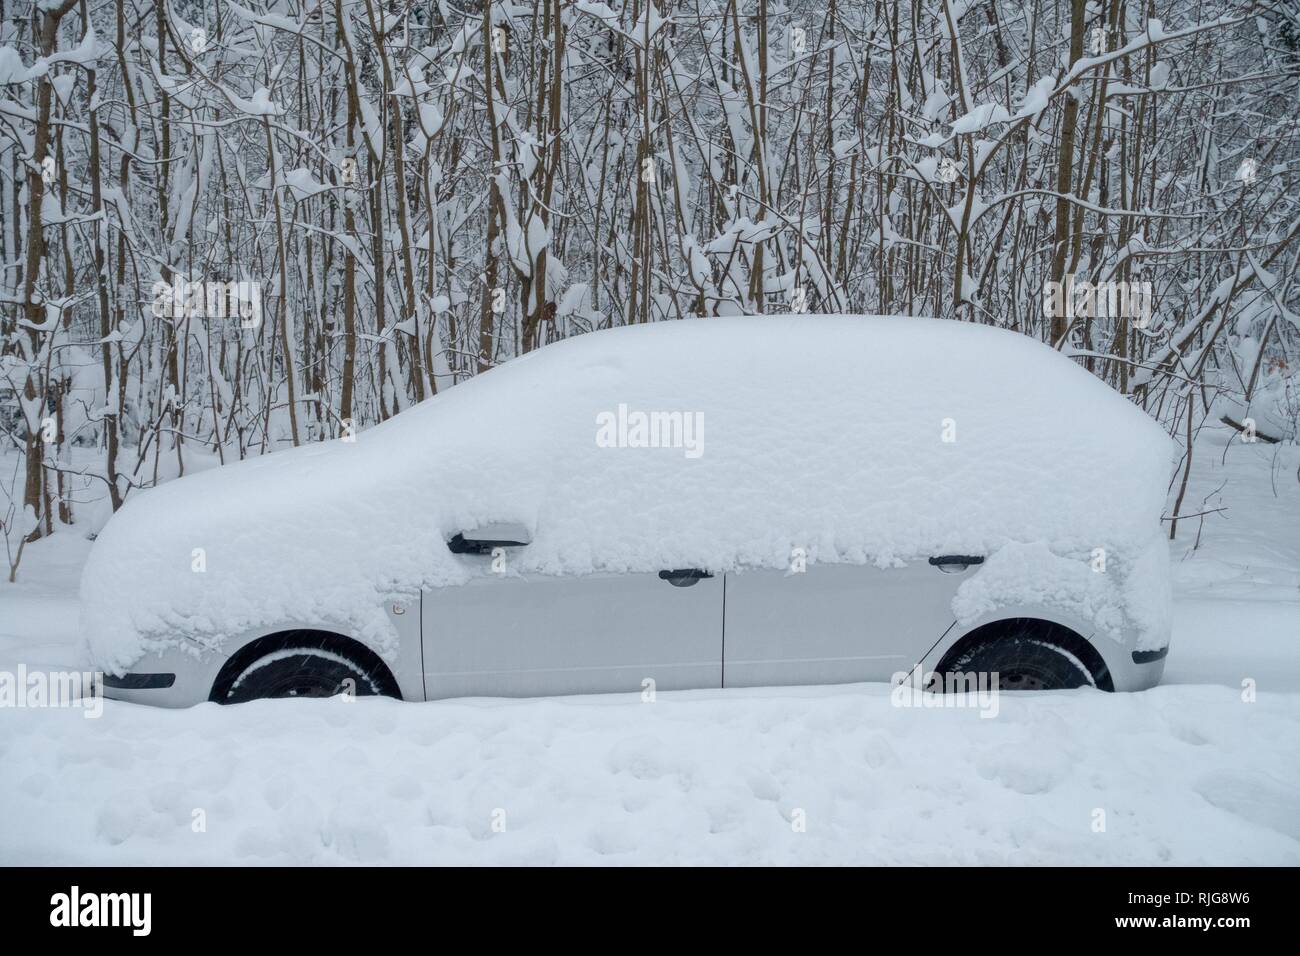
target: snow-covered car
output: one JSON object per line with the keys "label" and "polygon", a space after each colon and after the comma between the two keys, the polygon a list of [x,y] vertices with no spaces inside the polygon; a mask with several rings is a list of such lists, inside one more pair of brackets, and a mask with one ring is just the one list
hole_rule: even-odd
{"label": "snow-covered car", "polygon": [[1146,689],[1159,681],[1169,640],[1168,552],[1159,524],[1171,462],[1169,440],[1153,420],[1071,360],[1023,335],[980,325],[912,318],[799,316],[688,320],[594,332],[551,345],[467,381],[348,440],[311,445],[191,475],[131,497],[93,546],[81,585],[83,638],[113,697],[172,706],[263,697],[383,694],[414,700],[467,696],[521,696],[899,680],[905,675],[995,674],[1000,688]]}

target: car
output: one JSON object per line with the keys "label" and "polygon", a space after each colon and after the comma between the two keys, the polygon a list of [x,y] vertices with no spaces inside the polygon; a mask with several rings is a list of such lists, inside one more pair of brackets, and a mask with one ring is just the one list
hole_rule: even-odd
{"label": "car", "polygon": [[905,317],[785,316],[685,320],[594,332],[548,346],[457,385],[355,437],[272,454],[185,477],[134,496],[98,535],[82,581],[82,625],[86,648],[114,699],[169,706],[263,698],[384,695],[408,700],[565,695],[917,680],[935,688],[972,675],[1002,690],[1141,690],[1159,683],[1169,645],[1168,553],[1159,522],[1171,462],[1170,439],[1145,413],[1063,355],[1017,333],[973,324]]}

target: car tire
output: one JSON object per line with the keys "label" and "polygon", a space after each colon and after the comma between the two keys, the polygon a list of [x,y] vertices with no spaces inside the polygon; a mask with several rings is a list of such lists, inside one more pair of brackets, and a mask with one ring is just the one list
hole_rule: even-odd
{"label": "car tire", "polygon": [[[1006,691],[1029,690],[1058,690],[1098,686],[1088,666],[1079,657],[1030,628],[1012,634],[982,639],[963,651],[936,678],[936,682],[950,675],[976,675],[981,687]],[[961,690],[965,685],[961,680],[952,685]]]}
{"label": "car tire", "polygon": [[228,683],[218,702],[225,704],[240,703],[262,698],[331,697],[346,694],[354,696],[373,696],[386,694],[382,681],[355,660],[331,650],[304,646],[279,649],[263,655],[250,663]]}

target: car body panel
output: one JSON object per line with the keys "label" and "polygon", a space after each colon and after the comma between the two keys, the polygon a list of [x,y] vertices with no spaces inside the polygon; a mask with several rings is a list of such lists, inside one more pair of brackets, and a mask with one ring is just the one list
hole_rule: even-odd
{"label": "car body panel", "polygon": [[[129,669],[130,674],[176,674],[176,680],[169,688],[135,689],[106,686],[103,693],[110,699],[168,707],[188,707],[208,700],[217,678],[226,662],[251,642],[270,635],[297,630],[339,633],[339,628],[327,621],[294,621],[275,626],[252,630],[223,643],[220,651],[204,647],[177,646],[146,654]],[[384,659],[397,682],[403,700],[424,700],[420,637],[420,599],[390,602],[385,609],[398,635],[396,652]]]}
{"label": "car body panel", "polygon": [[[386,611],[397,635],[396,649],[384,656],[405,701],[475,696],[514,697],[688,689],[890,681],[902,673],[932,671],[961,639],[983,625],[1017,617],[1055,622],[1087,639],[1106,663],[1116,692],[1155,687],[1164,671],[1165,658],[1135,661],[1137,632],[1125,632],[1122,642],[1098,633],[1090,621],[1040,604],[1007,606],[959,625],[950,611],[953,593],[975,568],[953,574],[920,561],[894,568],[840,564],[812,565],[800,573],[760,568],[697,578],[680,587],[656,574],[522,575],[493,572],[491,556],[464,555],[472,577],[466,584],[427,590],[417,599],[387,603]],[[254,639],[289,630],[339,631],[327,621],[300,621],[251,631],[224,644],[222,651],[178,646],[147,654],[130,669],[130,674],[176,674],[172,686],[151,689],[105,688],[108,698],[178,708],[206,701],[225,662]]]}
{"label": "car body panel", "polygon": [[174,674],[176,679],[171,686],[159,688],[128,688],[104,686],[104,696],[115,700],[173,708],[187,707],[208,700],[213,683],[228,658],[224,651],[176,646],[145,654],[129,669],[128,674]]}
{"label": "car body panel", "polygon": [[954,622],[950,602],[958,586],[973,570],[952,574],[922,561],[900,567],[880,568],[872,565],[816,564],[799,573],[759,568],[726,575],[725,685],[731,687],[888,681],[896,672],[908,670]]}
{"label": "car body panel", "polygon": [[423,669],[423,650],[421,642],[423,594],[408,600],[390,601],[386,608],[389,619],[398,635],[398,642],[395,655],[390,655],[384,660],[389,666],[401,692],[402,700],[419,701],[426,699]]}
{"label": "car body panel", "polygon": [[[1007,605],[951,629],[925,653],[915,666],[923,674],[931,672],[941,663],[944,657],[960,640],[980,627],[1003,620],[1026,618],[1047,621],[1063,626],[1084,638],[1100,655],[1108,668],[1115,691],[1136,691],[1148,689],[1159,683],[1164,667],[1164,658],[1146,663],[1136,663],[1133,657],[1138,632],[1130,630],[1124,632],[1122,641],[1097,632],[1095,626],[1083,618],[1053,607],[1038,605]],[[1168,646],[1168,634],[1164,644]]]}
{"label": "car body panel", "polygon": [[526,575],[493,572],[491,557],[464,556],[472,576],[466,584],[426,591],[422,602],[425,687],[427,699],[470,696],[536,696],[721,687],[723,588],[722,576],[695,579],[689,586],[678,587],[654,574]]}

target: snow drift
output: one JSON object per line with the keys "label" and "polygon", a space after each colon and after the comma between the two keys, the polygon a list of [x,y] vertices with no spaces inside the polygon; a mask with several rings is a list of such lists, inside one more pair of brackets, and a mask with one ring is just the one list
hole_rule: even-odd
{"label": "snow drift", "polygon": [[[333,622],[388,655],[396,644],[383,605],[425,587],[462,583],[468,566],[445,545],[454,534],[494,522],[519,522],[532,531],[532,544],[511,552],[510,573],[580,573],[690,567],[787,566],[793,548],[804,548],[810,560],[889,564],[940,553],[986,554],[994,586],[965,588],[963,612],[1024,595],[1114,607],[1102,617],[1160,631],[1168,609],[1162,561],[1151,557],[1170,464],[1170,443],[1155,422],[1072,361],[1021,335],[985,326],[911,318],[802,316],[692,320],[600,331],[551,345],[447,391],[348,442],[336,441],[277,453],[180,479],[132,497],[96,540],[81,583],[83,633],[97,666],[119,672],[150,648],[216,646],[232,635],[289,622]],[[636,423],[656,413],[658,422],[683,422],[675,447],[650,447]],[[1089,562],[1099,549],[1106,553],[1107,574],[1081,574],[1025,557],[1048,553],[1065,562]],[[1014,560],[994,560],[1009,545]]]}

